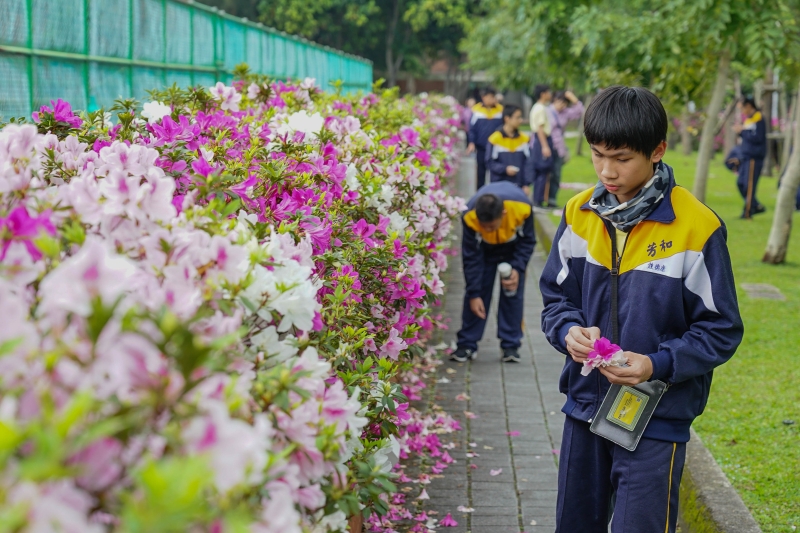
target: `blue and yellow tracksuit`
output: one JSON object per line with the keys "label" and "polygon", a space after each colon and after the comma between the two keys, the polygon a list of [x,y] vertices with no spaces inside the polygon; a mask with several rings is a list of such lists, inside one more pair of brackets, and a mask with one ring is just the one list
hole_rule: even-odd
{"label": "blue and yellow tracksuit", "polygon": [[[507,180],[488,184],[481,188],[467,204],[467,209],[462,217],[462,260],[466,285],[461,329],[457,335],[457,346],[477,351],[477,344],[482,338],[486,321],[473,314],[469,305],[470,299],[481,297],[488,317],[498,263],[507,262],[519,273],[519,285],[515,295],[509,298],[501,290],[498,313],[498,334],[502,348],[518,348],[521,344],[524,297],[525,272],[536,242],[534,230],[532,206],[530,200],[518,186]],[[503,200],[505,212],[500,228],[496,231],[486,233],[480,226],[475,210],[477,199],[484,194],[494,194]]]}
{"label": "blue and yellow tracksuit", "polygon": [[767,152],[766,124],[761,113],[757,111],[753,116],[746,119],[743,125],[743,129],[740,135],[742,142],[739,146],[740,162],[738,169],[737,185],[745,203],[744,215],[749,217],[755,207],[760,206],[756,196],[757,187]]}
{"label": "blue and yellow tracksuit", "polygon": [[[656,409],[635,452],[629,452],[589,432],[589,426],[611,384],[598,370],[582,377],[580,365],[567,355],[560,379],[560,391],[568,396],[562,410],[567,416],[560,460],[557,532],[604,531],[611,490],[617,491],[614,523],[628,523],[629,530],[612,527],[612,531],[673,531],[677,504],[677,492],[690,426],[706,405],[714,368],[726,362],[735,352],[743,337],[743,324],[739,312],[724,223],[714,213],[684,189],[676,185],[670,168],[670,185],[664,199],[646,219],[635,226],[627,236],[619,266],[619,345],[625,350],[647,355],[653,363],[653,379],[665,380],[670,386]],[[612,270],[612,226],[588,207],[592,189],[575,196],[567,205],[540,282],[544,303],[541,325],[551,345],[568,355],[565,340],[571,326],[598,327],[604,336],[611,337],[610,295]],[[575,501],[585,513],[576,518]],[[588,503],[586,493],[594,495]]]}
{"label": "blue and yellow tracksuit", "polygon": [[486,150],[489,136],[504,124],[502,117],[503,106],[498,104],[490,108],[486,107],[481,102],[472,107],[472,115],[468,132],[468,142],[475,143],[477,159],[477,189],[479,189],[485,184],[486,164]]}
{"label": "blue and yellow tracksuit", "polygon": [[[528,186],[532,183],[528,161],[530,157],[530,138],[525,134],[518,132],[512,137],[508,136],[502,128],[489,135],[486,153],[486,164],[490,173],[490,182],[507,181],[514,183],[521,187]],[[519,169],[518,173],[512,177],[507,174],[507,166],[514,166]]]}

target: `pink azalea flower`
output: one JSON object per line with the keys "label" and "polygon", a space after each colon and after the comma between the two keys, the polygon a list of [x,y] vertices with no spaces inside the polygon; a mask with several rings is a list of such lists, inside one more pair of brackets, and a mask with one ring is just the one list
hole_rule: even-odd
{"label": "pink azalea flower", "polygon": [[419,132],[418,132],[412,128],[404,126],[400,130],[400,139],[404,142],[410,146],[418,146],[419,142]]}
{"label": "pink azalea flower", "polygon": [[393,254],[396,259],[402,258],[408,250],[408,248],[402,245],[402,241],[395,239],[393,243]]}
{"label": "pink azalea flower", "polygon": [[66,123],[74,128],[78,128],[83,124],[83,120],[79,117],[75,116],[69,103],[59,99],[56,101],[51,101],[52,108],[46,105],[41,107],[39,112],[34,112],[32,115],[34,122],[39,123],[41,122],[41,114],[46,113],[53,114],[56,121]]}
{"label": "pink azalea flower", "polygon": [[407,344],[400,336],[400,334],[396,329],[392,328],[389,337],[385,343],[380,347],[379,354],[382,357],[387,357],[394,360],[398,360],[400,352],[401,352],[407,348]]}
{"label": "pink azalea flower", "polygon": [[431,158],[429,152],[425,150],[421,150],[416,152],[415,152],[414,156],[422,165],[427,166],[431,166]]}
{"label": "pink azalea flower", "polygon": [[447,515],[439,521],[439,525],[443,527],[454,527],[458,526],[458,522],[455,521],[451,515],[451,513],[447,513]]}
{"label": "pink azalea flower", "polygon": [[2,242],[2,248],[0,248],[0,262],[4,259],[8,249],[13,241],[22,241],[32,259],[38,261],[43,255],[32,241],[43,234],[56,235],[56,230],[49,218],[49,211],[32,218],[25,207],[19,206],[13,210],[6,218],[0,217],[0,238]]}

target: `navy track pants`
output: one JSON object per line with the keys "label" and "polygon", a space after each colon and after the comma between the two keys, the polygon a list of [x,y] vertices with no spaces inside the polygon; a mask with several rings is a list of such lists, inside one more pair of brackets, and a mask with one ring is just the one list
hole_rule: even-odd
{"label": "navy track pants", "polygon": [[[505,259],[500,258],[496,260],[488,261],[484,263],[483,275],[481,287],[481,297],[484,303],[487,319],[480,318],[471,311],[469,304],[469,299],[465,294],[462,315],[462,327],[457,335],[457,346],[477,350],[478,342],[482,339],[486,323],[489,317],[490,307],[496,275],[497,265]],[[498,315],[498,337],[501,341],[501,348],[519,348],[521,344],[524,307],[525,273],[521,272],[519,276],[519,284],[516,294],[512,297],[507,297],[500,288]]]}
{"label": "navy track pants", "polygon": [[745,201],[744,212],[745,216],[750,216],[755,208],[760,205],[757,199],[757,188],[759,180],[763,167],[764,159],[759,159],[743,158],[739,164],[737,180],[737,186],[742,197]]}
{"label": "navy track pants", "polygon": [[477,167],[477,190],[484,186],[486,182],[486,175],[487,169],[485,157],[486,157],[486,148],[476,147]]}
{"label": "navy track pants", "polygon": [[590,432],[589,423],[566,417],[559,463],[556,533],[607,533],[612,512],[611,533],[674,533],[676,528],[679,488],[685,460],[686,444],[642,438],[634,453]]}

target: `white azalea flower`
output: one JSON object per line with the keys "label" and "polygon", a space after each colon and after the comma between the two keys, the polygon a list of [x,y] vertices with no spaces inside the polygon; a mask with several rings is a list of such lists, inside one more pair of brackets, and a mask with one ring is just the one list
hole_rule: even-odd
{"label": "white azalea flower", "polygon": [[155,123],[159,121],[164,117],[170,115],[172,111],[171,107],[157,101],[152,101],[144,104],[141,116],[147,119],[149,123]]}

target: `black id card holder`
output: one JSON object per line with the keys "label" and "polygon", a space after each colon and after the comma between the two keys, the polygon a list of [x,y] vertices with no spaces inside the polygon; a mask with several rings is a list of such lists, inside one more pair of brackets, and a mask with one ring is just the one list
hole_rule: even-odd
{"label": "black id card holder", "polygon": [[661,398],[667,389],[667,385],[661,381],[657,381],[645,382],[635,386],[612,385],[604,399],[590,426],[590,430],[594,433],[613,442],[630,451],[635,450],[648,423]]}

